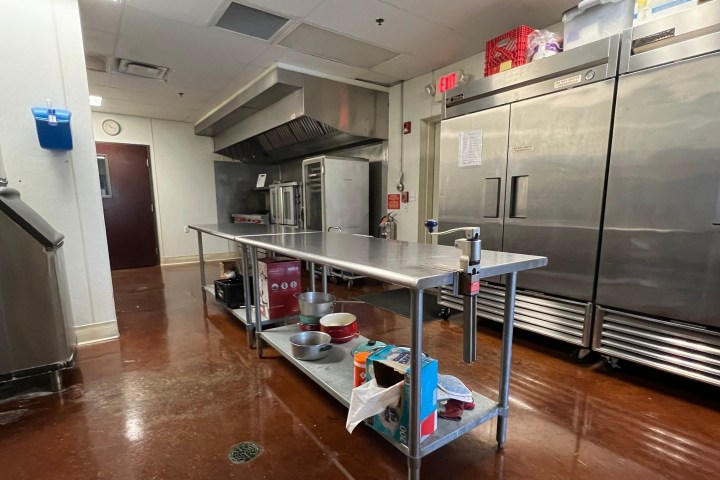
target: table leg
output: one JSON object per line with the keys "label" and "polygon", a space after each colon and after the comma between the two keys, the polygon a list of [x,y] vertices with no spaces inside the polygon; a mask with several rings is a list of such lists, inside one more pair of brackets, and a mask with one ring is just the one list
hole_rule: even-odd
{"label": "table leg", "polygon": [[322,292],[324,293],[328,293],[328,270],[329,270],[328,266],[324,265],[322,267]]}
{"label": "table leg", "polygon": [[314,292],[316,291],[315,284],[315,263],[309,261],[308,266],[309,264],[310,278],[310,285],[309,283],[310,292]]}
{"label": "table leg", "polygon": [[498,448],[503,448],[506,440],[509,403],[509,396],[513,334],[517,272],[506,274],[505,300],[503,326],[503,338],[501,360],[501,372],[499,394],[499,403],[500,413],[498,417],[496,438],[498,443]]}
{"label": "table leg", "polygon": [[408,447],[409,447],[408,476],[409,480],[419,480],[421,459],[420,452],[421,422],[420,403],[421,397],[422,343],[423,289],[411,290],[411,321],[412,325],[411,346],[410,381],[410,413]]}
{"label": "table leg", "polygon": [[248,339],[248,345],[252,348],[255,344],[255,330],[256,330],[252,313],[252,303],[251,282],[248,263],[250,261],[249,254],[249,250],[246,245],[240,243],[240,247],[242,255],[242,267],[243,283],[245,303],[245,310],[246,328]]}
{"label": "table leg", "polygon": [[205,267],[203,247],[202,236],[202,232],[198,230],[197,232],[198,244],[198,250],[199,262],[200,274],[201,288],[203,303],[206,303],[207,299],[207,293],[205,289],[206,282]]}
{"label": "table leg", "polygon": [[[257,248],[253,246],[249,247],[251,260],[252,262],[254,275],[252,277],[254,300],[255,307],[254,310],[254,319],[256,335],[262,332],[261,305],[261,301],[259,289],[259,266]],[[263,341],[258,335],[256,339],[256,346],[259,358],[262,358],[263,352]],[[252,323],[249,319],[249,324]]]}
{"label": "table leg", "polygon": [[463,298],[463,359],[465,363],[473,363],[477,357],[477,295],[464,295]]}

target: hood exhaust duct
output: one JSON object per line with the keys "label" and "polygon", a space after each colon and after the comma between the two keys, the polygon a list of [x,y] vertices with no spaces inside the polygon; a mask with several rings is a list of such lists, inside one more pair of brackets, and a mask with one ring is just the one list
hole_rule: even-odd
{"label": "hood exhaust duct", "polygon": [[343,148],[386,140],[388,136],[388,93],[318,77],[278,67],[259,77],[243,90],[195,125],[195,134],[213,137],[215,152],[224,156],[248,163],[278,162]]}

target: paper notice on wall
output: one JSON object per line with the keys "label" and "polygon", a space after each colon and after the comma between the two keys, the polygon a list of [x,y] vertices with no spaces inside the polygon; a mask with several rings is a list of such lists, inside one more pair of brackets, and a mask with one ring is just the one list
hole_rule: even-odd
{"label": "paper notice on wall", "polygon": [[477,166],[481,166],[482,148],[482,130],[475,130],[473,131],[469,131],[461,132],[459,136],[459,142],[458,163],[459,167]]}

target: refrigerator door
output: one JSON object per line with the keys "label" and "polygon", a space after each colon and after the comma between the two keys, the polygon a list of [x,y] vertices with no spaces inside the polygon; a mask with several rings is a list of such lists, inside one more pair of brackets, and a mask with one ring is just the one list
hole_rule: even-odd
{"label": "refrigerator door", "polygon": [[282,208],[283,224],[288,225],[297,225],[297,213],[296,194],[295,196],[296,186],[284,186],[282,189]]}
{"label": "refrigerator door", "polygon": [[303,174],[304,194],[305,198],[304,205],[304,227],[309,230],[323,231],[323,226],[325,222],[324,201],[324,177],[323,158],[318,158],[320,159],[303,162]]}
{"label": "refrigerator door", "polygon": [[606,306],[720,328],[720,190],[720,79],[720,53],[624,76],[619,81],[612,155],[609,172],[605,220],[596,303]]}
{"label": "refrigerator door", "polygon": [[610,132],[615,79],[605,81],[513,104],[511,113],[503,251],[546,256],[550,259],[546,268],[525,272],[518,279],[517,287],[590,302],[593,294]]}
{"label": "refrigerator door", "polygon": [[276,186],[270,186],[270,222],[273,224],[283,224],[282,197],[282,192],[280,187]]}
{"label": "refrigerator door", "polygon": [[[503,106],[494,109],[482,111],[443,121],[441,125],[440,165],[439,170],[439,230],[443,231],[458,227],[469,226],[481,226],[482,249],[502,251],[503,247],[502,242],[508,138],[508,127],[510,115],[510,106]],[[464,236],[460,234],[437,237],[440,244],[453,245],[455,239]],[[460,163],[471,164],[464,166]]]}

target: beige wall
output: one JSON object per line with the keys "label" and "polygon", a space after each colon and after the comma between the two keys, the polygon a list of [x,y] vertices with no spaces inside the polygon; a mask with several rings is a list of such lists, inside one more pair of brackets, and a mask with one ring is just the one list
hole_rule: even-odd
{"label": "beige wall", "polygon": [[[184,227],[189,224],[211,224],[217,222],[214,168],[213,162],[223,158],[212,153],[212,140],[207,137],[195,136],[192,124],[188,123],[112,114],[92,112],[95,141],[148,145],[153,175],[153,184],[161,263],[166,264],[189,260],[197,254],[197,238],[194,231],[184,233]],[[232,251],[234,247],[224,240],[205,236],[204,249],[206,254],[220,254]],[[116,136],[109,136],[102,131],[102,122],[111,117],[121,125],[121,133]]]}
{"label": "beige wall", "polygon": [[[76,326],[89,327],[101,337],[117,336],[117,329],[93,135],[84,57],[77,0],[3,0],[0,17],[0,61],[4,67],[0,80],[0,148],[11,187],[17,188],[26,202],[66,237],[64,249],[74,322]],[[30,108],[34,106],[44,106],[49,97],[57,108],[66,108],[72,112],[71,126],[74,144],[73,151],[55,152],[42,149],[39,145]],[[83,340],[98,340],[92,335],[85,335]]]}

